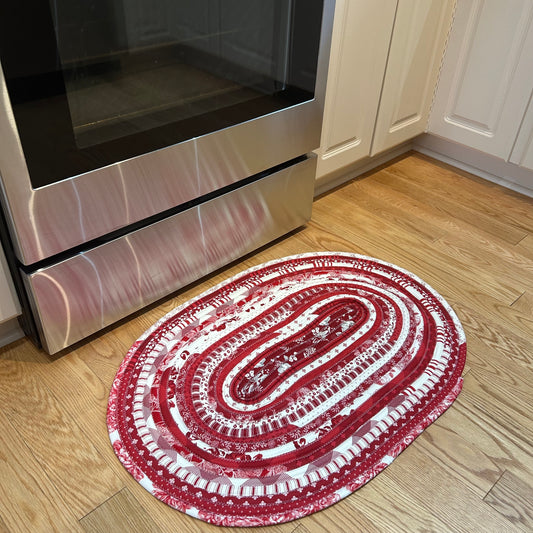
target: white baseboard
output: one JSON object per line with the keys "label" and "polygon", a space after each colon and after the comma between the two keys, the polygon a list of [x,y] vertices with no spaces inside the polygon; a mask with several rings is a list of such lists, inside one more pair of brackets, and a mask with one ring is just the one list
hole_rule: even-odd
{"label": "white baseboard", "polygon": [[530,197],[533,197],[533,171],[523,168],[490,155],[430,134],[425,134],[414,139],[413,146],[414,150],[456,167],[460,169]]}
{"label": "white baseboard", "polygon": [[0,348],[7,345],[25,336],[23,332],[19,325],[18,320],[16,318],[0,323]]}

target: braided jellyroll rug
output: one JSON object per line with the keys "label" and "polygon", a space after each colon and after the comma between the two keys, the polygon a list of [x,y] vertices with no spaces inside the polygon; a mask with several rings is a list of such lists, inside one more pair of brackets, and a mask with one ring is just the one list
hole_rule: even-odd
{"label": "braided jellyroll rug", "polygon": [[381,471],[455,400],[461,389],[466,350],[464,333],[456,315],[440,295],[412,273],[378,260],[348,253],[312,253],[284,258],[249,269],[170,312],[140,337],[127,354],[115,378],[109,400],[107,422],[113,448],[126,469],[149,492],[172,507],[210,523],[232,526],[265,525],[293,520],[324,508],[355,491]]}

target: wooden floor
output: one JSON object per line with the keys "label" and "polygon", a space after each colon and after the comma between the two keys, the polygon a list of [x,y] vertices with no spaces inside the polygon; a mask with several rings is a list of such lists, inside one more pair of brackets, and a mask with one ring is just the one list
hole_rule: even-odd
{"label": "wooden floor", "polygon": [[49,357],[22,339],[0,351],[0,532],[204,532],[232,530],[208,525],[167,507],[144,491],[123,469],[109,445],[105,420],[108,392],[119,363],[132,342],[156,320],[178,304],[247,267],[282,256],[309,251],[336,250],[366,254],[397,264],[421,276],[446,298],[458,314],[467,334],[468,352],[463,391],[455,403],[384,471],[366,486],[329,509],[294,522],[255,530],[279,533],[409,531],[500,532],[533,531],[533,200],[519,195],[414,153],[360,178],[316,200],[311,222],[303,229],[178,294],[163,303],[59,357]]}

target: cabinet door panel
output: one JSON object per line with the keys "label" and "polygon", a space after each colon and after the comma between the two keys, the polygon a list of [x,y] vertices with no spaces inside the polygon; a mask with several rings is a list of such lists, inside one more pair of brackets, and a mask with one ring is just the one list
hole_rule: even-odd
{"label": "cabinet door panel", "polygon": [[336,7],[325,106],[321,145],[318,155],[317,175],[321,176],[330,173],[369,155],[372,136],[392,30],[397,3],[390,0],[337,0]]}
{"label": "cabinet door panel", "polygon": [[426,128],[429,111],[447,34],[451,19],[454,4],[452,0],[400,0],[398,6],[381,100],[372,150],[373,155],[422,133]]}
{"label": "cabinet door panel", "polygon": [[522,118],[527,106],[533,84],[532,52],[533,48],[533,2],[529,0],[511,0],[504,2],[497,0],[459,0],[429,126],[430,132],[501,158],[508,160]]}

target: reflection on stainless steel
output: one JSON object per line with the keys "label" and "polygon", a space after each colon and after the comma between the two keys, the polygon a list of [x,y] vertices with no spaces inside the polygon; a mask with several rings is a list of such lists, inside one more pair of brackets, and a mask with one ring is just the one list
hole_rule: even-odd
{"label": "reflection on stainless steel", "polygon": [[314,156],[288,168],[125,236],[28,275],[24,275],[45,346],[49,353],[54,353],[156,300],[301,225],[310,218],[316,162]]}
{"label": "reflection on stainless steel", "polygon": [[[2,199],[10,218],[10,229],[16,253],[21,263],[28,265],[188,201],[197,197],[311,151],[318,147],[329,51],[329,38],[320,49],[314,99],[281,111],[272,113],[241,124],[181,143],[34,190],[31,184],[24,156],[13,117],[3,74],[0,68],[0,155],[4,193]],[[330,36],[335,0],[325,0],[322,36]]]}
{"label": "reflection on stainless steel", "polygon": [[217,135],[207,135],[197,139],[198,164],[200,193],[205,194],[267,169],[277,164],[309,152],[319,146],[320,142],[321,109],[316,100],[266,116],[269,120],[263,135],[257,136],[255,120],[225,130]]}

